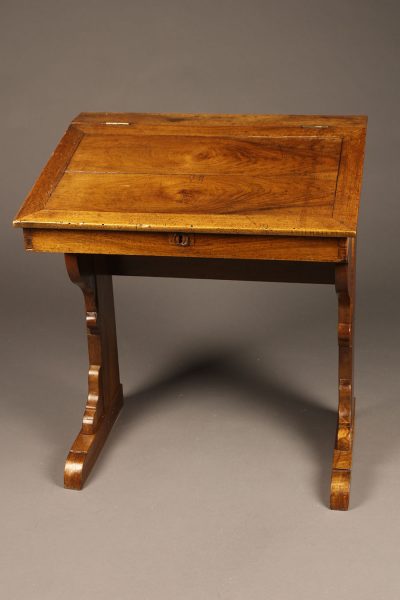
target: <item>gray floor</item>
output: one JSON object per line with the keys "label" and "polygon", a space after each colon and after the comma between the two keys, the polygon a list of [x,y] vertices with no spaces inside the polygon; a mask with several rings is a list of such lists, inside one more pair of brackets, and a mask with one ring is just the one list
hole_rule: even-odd
{"label": "gray floor", "polygon": [[[395,1],[248,0],[146,2],[89,0],[74,2],[3,0],[0,21],[1,140],[0,331],[1,335],[0,454],[0,599],[21,600],[117,599],[122,600],[337,600],[398,600],[400,594],[399,557],[400,522],[399,279],[398,105],[399,5]],[[81,110],[320,114],[369,114],[365,175],[359,224],[356,392],[358,404],[351,509],[348,513],[330,512],[327,506],[337,398],[336,298],[332,287],[224,282],[121,279],[115,281],[121,373],[127,402],[87,487],[79,494],[62,488],[63,462],[79,427],[86,395],[87,362],[82,300],[79,290],[68,281],[61,256],[24,254],[20,232],[11,230],[11,220],[71,118]]]}
{"label": "gray floor", "polygon": [[[4,598],[110,598],[239,598],[337,598],[338,588],[353,598],[397,598],[399,587],[397,551],[400,528],[398,513],[399,403],[388,350],[368,340],[361,322],[358,343],[358,413],[351,509],[347,514],[331,512],[327,507],[336,404],[335,295],[331,287],[233,283],[118,279],[116,283],[120,352],[126,404],[94,473],[83,492],[65,491],[62,486],[63,459],[79,425],[85,393],[86,359],[80,295],[59,271],[56,290],[68,301],[59,313],[56,295],[50,291],[47,306],[29,308],[30,296],[17,298],[19,319],[7,322],[6,337],[10,349],[4,384],[6,396],[2,406],[2,512],[1,583]],[[62,259],[39,257],[37,261],[61,267]],[[12,342],[19,333],[18,351]]]}

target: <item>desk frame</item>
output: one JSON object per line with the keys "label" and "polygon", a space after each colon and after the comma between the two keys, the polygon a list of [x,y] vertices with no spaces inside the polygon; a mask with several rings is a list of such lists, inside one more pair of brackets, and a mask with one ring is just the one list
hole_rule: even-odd
{"label": "desk frame", "polygon": [[[339,391],[338,414],[334,448],[331,484],[330,508],[340,510],[348,510],[349,503],[354,427],[354,409],[353,359],[355,268],[355,238],[320,238],[330,252],[334,241],[338,249],[335,260],[318,260],[318,255],[314,256],[314,260],[295,260],[296,255],[303,257],[304,242],[308,243],[314,238],[297,238],[297,250],[287,256],[292,260],[261,259],[211,258],[187,256],[143,256],[123,254],[98,254],[66,253],[65,258],[68,275],[72,282],[79,286],[83,293],[85,305],[89,361],[88,382],[88,395],[80,431],[73,444],[67,458],[64,477],[65,487],[72,489],[81,489],[96,461],[123,403],[123,396],[119,373],[112,281],[112,275],[219,279],[251,281],[334,284],[338,299]],[[275,256],[282,241],[279,237],[270,236],[268,242],[274,250],[270,251],[271,256]],[[24,231],[27,249],[38,249],[37,240],[32,243],[32,231]],[[57,239],[57,232],[51,231],[53,240]],[[49,248],[47,240],[43,251]]]}

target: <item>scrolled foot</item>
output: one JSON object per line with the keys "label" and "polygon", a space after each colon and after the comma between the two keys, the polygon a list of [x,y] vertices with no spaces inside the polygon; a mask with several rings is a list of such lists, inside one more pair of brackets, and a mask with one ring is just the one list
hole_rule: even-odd
{"label": "scrolled foot", "polygon": [[81,490],[87,477],[84,471],[85,462],[88,455],[85,453],[79,453],[71,450],[68,455],[67,458],[64,471],[64,487],[68,489]]}
{"label": "scrolled foot", "polygon": [[122,386],[120,386],[118,392],[114,398],[110,412],[106,412],[101,418],[95,433],[91,434],[84,433],[82,429],[75,440],[68,455],[65,466],[64,473],[64,487],[70,489],[77,490],[81,490],[93,467],[123,404]]}
{"label": "scrolled foot", "polygon": [[337,510],[348,511],[349,506],[351,475],[351,470],[333,469],[332,473],[331,482],[330,509]]}

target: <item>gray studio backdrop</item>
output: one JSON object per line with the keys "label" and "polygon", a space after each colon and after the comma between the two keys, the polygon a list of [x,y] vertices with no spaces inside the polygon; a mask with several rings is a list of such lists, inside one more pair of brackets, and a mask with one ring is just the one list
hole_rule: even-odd
{"label": "gray studio backdrop", "polygon": [[[255,1],[41,1],[2,0],[0,13],[1,191],[1,402],[0,597],[39,600],[76,598],[161,599],[332,599],[342,590],[345,597],[396,599],[399,591],[398,558],[400,484],[399,321],[399,16],[398,1]],[[87,363],[82,298],[66,276],[62,255],[24,254],[21,232],[11,228],[11,220],[72,117],[79,111],[365,114],[369,116],[366,162],[359,225],[357,311],[357,428],[351,509],[346,515],[326,509],[337,397],[336,297],[332,287],[134,278],[115,280],[115,288],[121,371],[127,403],[86,490],[78,494],[62,489],[63,460],[80,424],[86,390]]]}

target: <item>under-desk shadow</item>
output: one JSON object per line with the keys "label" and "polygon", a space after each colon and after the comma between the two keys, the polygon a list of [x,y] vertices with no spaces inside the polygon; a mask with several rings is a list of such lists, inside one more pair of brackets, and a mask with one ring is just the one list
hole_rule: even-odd
{"label": "under-desk shadow", "polygon": [[[284,425],[301,434],[310,446],[310,454],[317,463],[317,473],[315,481],[315,494],[325,506],[329,506],[329,496],[332,454],[337,415],[336,411],[320,405],[318,401],[307,396],[268,373],[261,376],[240,364],[235,356],[227,354],[216,354],[210,357],[195,359],[178,369],[165,375],[150,385],[130,394],[125,395],[125,403],[121,414],[122,426],[116,427],[108,443],[117,444],[119,439],[132,431],[134,424],[146,414],[152,411],[170,398],[168,392],[183,382],[205,378],[228,383],[235,389],[235,400],[239,390],[244,402],[256,404],[256,409],[267,418],[273,411],[274,419],[280,419]],[[101,470],[95,469],[96,474]]]}

